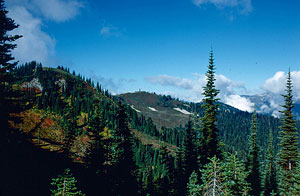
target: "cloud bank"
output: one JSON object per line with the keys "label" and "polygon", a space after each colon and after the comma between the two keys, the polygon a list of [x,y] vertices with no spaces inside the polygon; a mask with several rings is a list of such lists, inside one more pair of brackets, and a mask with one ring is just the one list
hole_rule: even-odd
{"label": "cloud bank", "polygon": [[[267,79],[262,83],[260,88],[261,94],[253,96],[241,96],[249,93],[244,83],[233,81],[223,75],[215,75],[216,80],[215,82],[216,88],[221,91],[218,96],[222,102],[244,111],[252,112],[256,108],[257,112],[270,114],[275,117],[279,117],[282,113],[278,112],[284,108],[280,107],[285,103],[282,95],[286,93],[285,91],[286,85],[287,73],[282,71],[278,71],[271,77]],[[173,87],[182,90],[183,94],[170,91],[165,91],[161,93],[170,95],[187,101],[198,102],[202,100],[203,87],[206,83],[206,76],[201,74],[195,74],[195,79],[190,79],[166,75],[162,75],[147,77],[144,79],[149,83],[167,87]],[[300,71],[292,71],[291,74],[293,97],[294,102],[300,104]],[[253,104],[258,102],[258,105]]]}
{"label": "cloud bank", "polygon": [[84,4],[77,0],[47,0],[43,1],[39,0],[9,0],[6,5],[8,11],[8,16],[15,20],[16,24],[21,25],[16,29],[9,33],[13,35],[18,34],[24,36],[16,41],[17,48],[12,51],[12,53],[16,59],[23,63],[30,61],[35,60],[44,64],[49,65],[53,56],[55,55],[55,39],[43,30],[44,24],[45,21],[64,22],[73,18],[78,15],[80,10]]}

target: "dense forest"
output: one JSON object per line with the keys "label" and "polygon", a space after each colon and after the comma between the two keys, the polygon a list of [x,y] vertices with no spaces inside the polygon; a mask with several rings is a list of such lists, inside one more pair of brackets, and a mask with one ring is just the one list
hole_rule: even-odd
{"label": "dense forest", "polygon": [[215,69],[213,51],[211,50],[206,74],[207,78],[206,84],[203,88],[203,99],[201,103],[192,103],[180,101],[168,96],[157,95],[163,107],[172,107],[172,102],[177,101],[181,108],[189,111],[186,124],[177,127],[159,126],[149,117],[136,111],[119,96],[114,96],[100,84],[63,66],[51,67],[43,67],[42,64],[34,61],[20,65],[11,52],[16,46],[15,41],[23,37],[19,35],[11,35],[10,32],[19,26],[7,16],[4,1],[0,0],[0,82],[1,168],[2,183],[0,187],[1,195],[119,195],[152,195],[163,196],[170,195],[205,196],[280,195],[300,195],[300,185],[299,134],[300,124],[293,114],[293,86],[290,71],[286,80],[286,93],[281,97],[284,101],[280,119],[260,114],[243,112],[221,103],[218,98],[219,91],[215,86]]}

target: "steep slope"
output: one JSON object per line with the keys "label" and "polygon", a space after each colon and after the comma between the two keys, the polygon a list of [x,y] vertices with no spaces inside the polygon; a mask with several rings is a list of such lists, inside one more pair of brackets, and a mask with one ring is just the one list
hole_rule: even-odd
{"label": "steep slope", "polygon": [[[1,187],[1,194],[6,195],[49,195],[50,188],[49,184],[51,179],[61,173],[65,168],[70,168],[80,183],[81,190],[89,195],[96,195],[100,185],[103,195],[111,195],[115,183],[106,180],[112,178],[116,149],[117,142],[122,142],[121,135],[116,135],[120,121],[133,120],[134,110],[125,106],[125,110],[129,115],[118,115],[122,105],[117,98],[111,96],[107,90],[103,90],[99,84],[95,85],[91,80],[78,74],[70,73],[68,69],[62,67],[54,68],[46,68],[32,61],[15,69],[16,80],[12,86],[9,99],[9,129],[4,131],[5,139],[1,154],[5,161],[2,173],[7,182]],[[170,155],[175,156],[177,147],[145,133],[140,127],[145,127],[145,122],[138,122],[139,126],[134,127],[129,123],[129,129],[134,137],[132,149],[135,157],[137,173],[143,173],[146,168],[139,166],[146,163],[143,157],[159,156],[161,146],[166,146]],[[103,120],[103,128],[96,127],[97,135],[101,136],[100,142],[103,149],[101,156],[104,162],[98,165],[102,169],[97,173],[92,171],[87,165],[87,159],[91,151],[91,146],[96,137],[92,133],[93,124],[91,123],[95,115],[96,105],[101,111],[100,115]],[[156,167],[155,172],[158,177],[161,173],[163,168]],[[147,128],[155,129],[154,125],[147,124]],[[147,159],[151,163],[155,164],[151,159]],[[10,187],[19,187],[14,190]],[[157,158],[156,163],[161,161]]]}
{"label": "steep slope", "polygon": [[[183,101],[175,99],[170,96],[162,95],[158,95],[154,93],[150,93],[142,91],[132,93],[126,93],[118,95],[119,97],[139,114],[143,114],[147,118],[151,118],[156,126],[159,128],[163,126],[168,128],[183,127],[186,125],[189,119],[193,120],[194,113],[198,113],[198,117],[204,110],[200,107],[201,103],[196,103],[198,104]],[[220,104],[219,113],[228,112],[234,113],[240,111],[232,107],[223,103],[219,103]]]}

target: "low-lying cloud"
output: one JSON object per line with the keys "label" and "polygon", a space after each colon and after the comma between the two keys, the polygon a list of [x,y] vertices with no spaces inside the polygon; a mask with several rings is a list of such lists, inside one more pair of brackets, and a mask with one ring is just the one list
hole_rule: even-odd
{"label": "low-lying cloud", "polygon": [[[162,86],[173,87],[184,90],[187,93],[181,94],[177,94],[176,97],[188,101],[197,102],[201,101],[203,97],[202,92],[203,94],[203,87],[206,83],[206,76],[202,74],[197,74],[192,74],[196,77],[194,79],[190,79],[165,75],[153,76],[145,78],[146,81],[153,84],[157,84]],[[254,108],[254,104],[249,100],[237,94],[237,92],[246,92],[247,90],[242,82],[234,82],[225,76],[223,75],[216,75],[216,87],[220,92],[219,97],[221,101],[227,104],[237,108],[241,110],[251,112]],[[174,91],[172,94],[175,95]]]}
{"label": "low-lying cloud", "polygon": [[[286,85],[287,73],[286,73],[282,71],[277,71],[272,77],[268,79],[261,85],[261,89],[262,89],[266,98],[267,104],[262,105],[259,109],[260,112],[267,112],[269,111],[274,116],[279,117],[280,113],[279,111],[282,110],[281,104],[282,106],[284,102],[284,98],[281,95],[286,93],[285,91]],[[293,87],[292,86],[293,98],[295,102],[299,102],[300,100],[300,71],[292,71],[291,74],[291,79]]]}

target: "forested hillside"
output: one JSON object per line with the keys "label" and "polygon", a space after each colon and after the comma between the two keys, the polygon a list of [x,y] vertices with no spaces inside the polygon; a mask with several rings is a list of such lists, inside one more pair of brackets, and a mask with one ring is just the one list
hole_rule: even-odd
{"label": "forested hillside", "polygon": [[213,52],[211,48],[206,75],[206,84],[203,88],[203,98],[201,103],[188,103],[171,97],[141,92],[113,96],[97,82],[63,66],[45,67],[40,63],[34,61],[19,65],[10,52],[17,46],[13,43],[22,36],[7,33],[19,27],[7,15],[3,0],[0,0],[0,26],[0,87],[1,163],[1,171],[2,181],[0,189],[2,195],[92,195],[133,196],[138,195],[171,196],[242,195],[300,195],[299,131],[300,125],[291,111],[294,106],[292,92],[293,91],[290,71],[286,80],[286,93],[282,98],[284,102],[281,119],[260,114],[243,112],[220,102],[218,96],[220,92],[215,85],[215,68]]}

